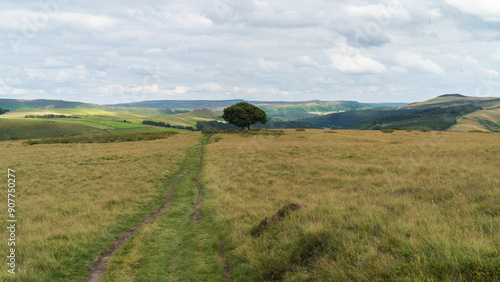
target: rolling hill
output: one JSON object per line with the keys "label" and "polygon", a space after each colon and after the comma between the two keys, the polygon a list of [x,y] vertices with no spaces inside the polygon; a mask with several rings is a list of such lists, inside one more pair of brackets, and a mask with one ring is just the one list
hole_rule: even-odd
{"label": "rolling hill", "polygon": [[32,100],[10,99],[0,99],[0,108],[7,109],[11,111],[25,110],[34,109],[51,109],[74,108],[99,108],[103,106],[95,104],[84,103],[78,102],[74,102],[59,100],[52,100],[42,99]]}
{"label": "rolling hill", "polygon": [[[458,94],[446,94],[423,102],[413,103],[402,106],[393,103],[367,104],[351,101],[312,101],[294,102],[272,101],[249,101],[265,111],[268,116],[268,124],[255,126],[269,128],[320,128],[343,129],[351,128],[364,129],[372,129],[394,127],[414,129],[418,126],[436,130],[465,131],[500,131],[500,97],[483,98],[466,96]],[[178,126],[180,128],[195,127],[198,122],[221,120],[221,114],[224,107],[243,101],[239,99],[229,100],[174,100],[148,101],[108,106],[58,100],[26,100],[0,99],[0,108],[11,110],[0,116],[0,140],[48,137],[106,132],[124,132],[158,130],[177,130],[175,129],[142,124],[146,120]],[[434,108],[460,107],[466,105],[470,105],[481,108],[466,114],[458,109],[459,115],[442,113],[435,115],[425,111]],[[25,119],[26,115],[43,116],[48,114],[78,116],[74,119],[61,118],[49,119]],[[400,106],[379,108],[384,105]],[[447,124],[452,127],[445,128]],[[68,126],[73,126],[70,131]]]}
{"label": "rolling hill", "polygon": [[481,107],[482,109],[458,118],[457,124],[448,129],[451,131],[500,131],[500,98],[496,97],[469,97],[458,94],[446,94],[423,102],[413,103],[398,108],[401,109],[416,109],[420,110],[435,107],[443,107],[461,105],[470,104]]}
{"label": "rolling hill", "polygon": [[343,129],[347,128],[358,129],[373,129],[390,128],[413,129],[447,130],[454,131],[500,131],[500,98],[487,98],[469,97],[458,94],[445,94],[427,101],[410,104],[396,108],[379,108],[362,110],[362,111],[357,110],[331,114],[317,117],[298,120],[310,124],[312,128],[320,128]]}
{"label": "rolling hill", "polygon": [[[154,126],[142,124],[143,120],[149,120],[168,123],[175,127],[176,126],[188,127],[189,126],[195,127],[198,121],[205,121],[217,119],[221,115],[207,109],[181,112],[180,114],[165,114],[163,109],[131,108],[110,108],[105,106],[98,108],[61,108],[37,109],[10,111],[0,116],[0,140],[8,140],[27,139],[73,135],[100,133],[112,133],[146,131],[159,131],[168,130],[179,131],[179,129]],[[25,116],[47,116],[46,115],[55,115],[76,116],[80,118],[25,118]]]}
{"label": "rolling hill", "polygon": [[470,97],[459,94],[445,94],[423,102],[417,102],[408,104],[404,106],[399,107],[398,109],[405,109],[422,110],[431,108],[436,107],[446,107],[453,106],[470,104],[481,107],[484,109],[489,109],[493,108],[500,107],[500,98],[496,97]]}
{"label": "rolling hill", "polygon": [[[364,108],[370,108],[373,106],[353,101],[324,101],[315,100],[311,101],[288,102],[282,101],[246,101],[248,102],[261,108],[271,118],[283,120],[296,120],[311,117],[318,115]],[[190,110],[206,108],[221,113],[224,108],[246,100],[235,99],[233,100],[166,100],[146,101],[122,104],[107,105],[113,107],[129,107],[164,108],[191,109]]]}

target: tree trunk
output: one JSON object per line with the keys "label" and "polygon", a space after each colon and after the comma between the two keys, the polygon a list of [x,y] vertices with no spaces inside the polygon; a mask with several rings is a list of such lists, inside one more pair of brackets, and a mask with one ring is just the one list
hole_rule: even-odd
{"label": "tree trunk", "polygon": [[250,124],[248,127],[248,130],[250,130]]}

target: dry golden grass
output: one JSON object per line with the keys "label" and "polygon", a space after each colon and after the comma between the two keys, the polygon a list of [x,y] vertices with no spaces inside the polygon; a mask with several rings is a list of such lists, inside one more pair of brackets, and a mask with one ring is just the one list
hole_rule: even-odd
{"label": "dry golden grass", "polygon": [[[203,208],[215,212],[222,233],[231,249],[228,253],[234,280],[267,279],[303,280],[313,277],[323,280],[365,280],[432,279],[491,280],[500,279],[500,174],[500,139],[498,134],[442,132],[416,132],[398,131],[388,134],[377,131],[338,131],[330,135],[321,130],[309,130],[302,132],[287,130],[284,136],[244,136],[232,134],[219,134],[212,137],[215,142],[207,146],[206,163],[202,180],[207,193]],[[298,203],[302,208],[280,221],[271,225],[260,237],[251,237],[251,230],[265,218],[269,218],[287,203]]]}
{"label": "dry golden grass", "polygon": [[[99,144],[61,144],[28,146],[16,141],[0,142],[0,157],[4,174],[1,178],[7,184],[7,168],[15,169],[17,182],[16,197],[16,216],[18,220],[16,251],[17,264],[15,277],[17,281],[68,280],[80,279],[86,275],[86,265],[94,259],[98,252],[106,248],[122,231],[135,225],[151,212],[156,211],[162,202],[168,189],[163,181],[177,171],[185,155],[187,147],[197,143],[200,135],[196,133],[175,135],[163,140]],[[3,262],[0,267],[0,280],[5,281],[13,277],[7,273],[7,265]],[[6,211],[0,214],[0,220],[6,223],[7,216]],[[0,248],[5,255],[8,246],[6,240]]]}

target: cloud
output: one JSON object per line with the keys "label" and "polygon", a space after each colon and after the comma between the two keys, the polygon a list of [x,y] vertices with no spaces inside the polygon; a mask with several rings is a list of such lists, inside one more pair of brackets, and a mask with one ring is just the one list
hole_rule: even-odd
{"label": "cloud", "polygon": [[353,48],[349,47],[345,47],[341,48],[337,47],[329,50],[325,52],[325,56],[330,60],[331,66],[340,71],[344,73],[355,74],[378,74],[387,72],[386,66],[379,62],[369,57],[361,55],[358,51]]}
{"label": "cloud", "polygon": [[496,50],[492,55],[492,58],[498,60],[500,60],[500,48],[499,48],[497,49]]}
{"label": "cloud", "polygon": [[422,58],[420,55],[416,54],[403,53],[399,53],[396,58],[396,60],[401,66],[412,69],[432,74],[441,75],[445,73],[444,69],[433,61],[429,59]]}
{"label": "cloud", "polygon": [[46,58],[43,64],[44,67],[51,68],[62,68],[69,67],[72,65],[69,63],[64,61],[64,60],[48,57],[49,58]]}
{"label": "cloud", "polygon": [[319,64],[308,56],[297,56],[299,57],[294,57],[291,61],[294,66],[299,67],[309,68],[314,67],[318,67],[319,65]]}
{"label": "cloud", "polygon": [[95,15],[91,14],[81,13],[59,12],[61,13],[54,15],[56,21],[59,21],[61,25],[68,25],[74,28],[81,30],[90,30],[101,31],[109,29],[115,28],[119,22],[118,20],[112,17],[104,15]]}
{"label": "cloud", "polygon": [[[452,92],[467,94],[478,85],[478,77],[494,75],[499,72],[500,51],[498,44],[499,4],[493,1],[425,0],[416,1],[370,0],[342,1],[254,0],[131,1],[112,0],[101,2],[57,1],[61,5],[48,9],[40,7],[46,2],[28,1],[7,1],[0,12],[0,52],[6,58],[0,65],[0,94],[21,99],[27,97],[69,99],[97,103],[159,99],[172,96],[178,99],[220,99],[235,98],[272,100],[274,96],[292,100],[333,99],[346,99],[345,93],[360,93],[352,97],[365,101],[400,101],[425,100],[427,93]],[[404,91],[391,91],[391,85],[405,86]]]}
{"label": "cloud", "polygon": [[257,60],[257,64],[260,70],[264,71],[265,72],[270,72],[277,71],[278,69],[278,64],[279,63],[268,60],[266,60],[262,58],[261,58]]}
{"label": "cloud", "polygon": [[144,50],[142,53],[142,54],[147,55],[158,56],[162,56],[164,54],[162,49],[160,48],[149,48],[151,49]]}
{"label": "cloud", "polygon": [[474,1],[460,0],[445,0],[446,3],[455,8],[466,14],[470,14],[481,18],[485,21],[490,22],[500,22],[500,2],[496,1],[486,0],[478,0]]}

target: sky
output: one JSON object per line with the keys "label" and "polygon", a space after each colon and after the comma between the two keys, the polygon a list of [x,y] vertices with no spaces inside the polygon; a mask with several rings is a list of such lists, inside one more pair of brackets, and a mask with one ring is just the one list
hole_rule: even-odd
{"label": "sky", "polygon": [[0,98],[21,99],[53,99],[108,104],[155,100],[209,100],[238,99],[266,101],[349,100],[364,102],[410,102],[423,101],[442,94],[455,93],[479,97],[499,97],[500,90],[500,2],[488,0],[389,0],[385,1],[347,0],[272,0],[145,0],[141,1],[119,0],[97,1],[43,0],[32,1],[2,0],[0,13]]}

